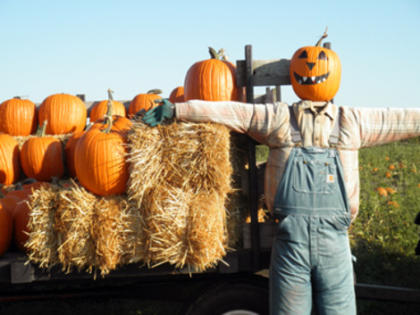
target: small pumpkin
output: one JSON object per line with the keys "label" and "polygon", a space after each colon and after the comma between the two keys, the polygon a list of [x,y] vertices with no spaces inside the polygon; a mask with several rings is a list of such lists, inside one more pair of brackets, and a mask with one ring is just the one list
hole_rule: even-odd
{"label": "small pumpkin", "polygon": [[183,102],[185,101],[184,96],[184,88],[183,86],[179,86],[175,88],[171,91],[169,98],[169,101],[172,103],[178,103]]}
{"label": "small pumpkin", "polygon": [[154,89],[152,90],[151,90],[146,93],[141,93],[135,96],[131,102],[130,102],[128,110],[128,117],[130,118],[134,117],[135,114],[142,110],[147,111],[159,105],[159,104],[154,101],[163,98],[159,95],[162,91],[158,89]]}
{"label": "small pumpkin", "polygon": [[45,136],[45,132],[47,124],[46,119],[37,132],[37,135],[26,140],[22,146],[20,153],[20,160],[23,171],[27,177],[33,178],[39,181],[49,181],[54,177],[60,178],[63,176],[64,172],[63,149],[60,140],[52,136]]}
{"label": "small pumpkin", "polygon": [[125,139],[130,128],[131,129],[133,122],[129,119],[125,117],[113,114],[114,112],[114,106],[115,102],[112,95],[113,91],[109,89],[108,92],[107,109],[105,114],[103,118],[96,121],[90,128],[94,128],[103,129],[105,124],[107,124],[106,117],[112,117],[112,130],[121,132]]}
{"label": "small pumpkin", "polygon": [[83,187],[97,195],[105,196],[124,193],[126,190],[126,185],[128,178],[128,165],[126,161],[126,149],[125,140],[121,132],[112,128],[113,123],[111,116],[105,115],[105,123],[98,127],[92,128],[85,132],[81,138],[77,141],[75,149],[74,160],[76,175]]}
{"label": "small pumpkin", "polygon": [[226,60],[220,60],[221,56],[213,48],[209,47],[211,58],[194,63],[187,71],[184,82],[184,100],[198,99],[210,101],[223,101],[238,100],[238,91],[236,81],[236,68],[232,63]]}
{"label": "small pumpkin", "polygon": [[379,195],[384,197],[388,196],[388,191],[383,187],[377,187],[376,191],[377,191]]}
{"label": "small pumpkin", "polygon": [[81,131],[86,127],[87,110],[83,101],[78,97],[68,94],[63,93],[59,94],[54,94],[47,97],[42,103],[39,108],[38,115],[38,121],[41,126],[46,121],[48,121],[48,125],[46,131],[47,134],[63,134]]}
{"label": "small pumpkin", "polygon": [[321,42],[327,35],[326,30],[321,39],[317,42],[315,46],[306,46],[298,49],[294,54],[290,63],[290,77],[292,86],[294,91],[298,97],[304,100],[321,101],[331,101],[340,87],[341,73],[341,63],[337,54],[332,50],[320,46]]}
{"label": "small pumpkin", "polygon": [[27,99],[21,99],[18,97],[17,97],[4,101],[0,106],[0,132],[4,132],[14,136],[26,136],[31,134],[36,131],[37,122],[36,109],[36,105],[31,101]]}
{"label": "small pumpkin", "polygon": [[0,202],[0,256],[4,254],[8,249],[11,243],[13,230],[13,224],[12,215],[5,209],[4,208],[2,202]]}
{"label": "small pumpkin", "polygon": [[0,133],[0,161],[2,161],[0,164],[0,183],[5,185],[9,185],[17,181],[20,175],[19,158],[19,148],[18,143],[15,138],[10,135],[4,133]]}
{"label": "small pumpkin", "polygon": [[[108,100],[103,100],[94,105],[91,109],[90,114],[90,121],[92,122],[96,122],[97,120],[104,119],[104,115],[107,113],[108,107]],[[124,117],[126,116],[126,109],[123,103],[116,101],[112,101],[112,115],[116,115]]]}

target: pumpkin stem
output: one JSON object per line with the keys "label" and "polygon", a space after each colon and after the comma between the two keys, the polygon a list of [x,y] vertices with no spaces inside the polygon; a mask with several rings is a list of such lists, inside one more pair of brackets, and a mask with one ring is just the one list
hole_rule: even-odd
{"label": "pumpkin stem", "polygon": [[101,130],[105,133],[110,133],[110,132],[112,128],[113,123],[112,118],[112,116],[105,115],[104,118],[104,124],[107,124],[107,127],[103,130]]}
{"label": "pumpkin stem", "polygon": [[108,96],[107,111],[105,115],[104,116],[104,125],[107,124],[106,130],[105,128],[103,131],[105,133],[109,133],[111,130],[113,122],[112,121],[112,104],[113,98],[112,93],[114,92],[110,89],[108,89]]}
{"label": "pumpkin stem", "polygon": [[228,58],[224,49],[222,47],[217,53],[221,60],[226,61],[228,61]]}
{"label": "pumpkin stem", "polygon": [[323,39],[324,39],[328,36],[327,31],[328,31],[328,27],[327,26],[323,34],[319,40],[317,42],[315,46],[320,46],[321,43]]}
{"label": "pumpkin stem", "polygon": [[17,99],[21,99],[21,96],[15,96],[12,98]]}
{"label": "pumpkin stem", "polygon": [[44,120],[43,124],[38,126],[36,133],[36,136],[41,137],[45,136],[47,123],[49,121],[45,120]]}
{"label": "pumpkin stem", "polygon": [[220,58],[220,56],[218,52],[213,48],[211,47],[207,47],[209,48],[209,52],[211,57],[211,59],[215,59],[219,60]]}
{"label": "pumpkin stem", "polygon": [[108,95],[107,110],[106,115],[113,117],[112,116],[113,111],[112,113],[113,105],[112,107],[113,98],[113,94],[112,96],[113,91],[110,89],[108,89]]}
{"label": "pumpkin stem", "polygon": [[154,94],[158,95],[162,93],[162,90],[160,89],[152,89],[148,91],[147,94]]}

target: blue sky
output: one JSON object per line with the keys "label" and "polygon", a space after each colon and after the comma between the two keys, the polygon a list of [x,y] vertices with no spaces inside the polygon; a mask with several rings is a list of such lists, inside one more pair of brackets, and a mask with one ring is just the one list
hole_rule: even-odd
{"label": "blue sky", "polygon": [[[208,58],[208,46],[225,49],[231,61],[244,59],[244,46],[252,44],[254,59],[290,58],[300,46],[314,45],[328,25],[328,40],[340,58],[342,65],[342,82],[335,99],[336,104],[357,107],[420,107],[420,99],[414,92],[420,88],[420,0],[308,1],[245,1],[219,1],[168,1],[54,0],[0,0],[0,102],[17,95],[26,97],[38,103],[50,94],[57,93],[86,94],[87,100],[100,100],[106,98],[106,90],[112,87],[116,99],[131,100],[137,93],[144,93],[153,88],[163,89],[163,96],[168,96],[172,89],[183,84],[186,72],[193,63]],[[298,100],[290,86],[282,89],[284,101],[290,103]]]}

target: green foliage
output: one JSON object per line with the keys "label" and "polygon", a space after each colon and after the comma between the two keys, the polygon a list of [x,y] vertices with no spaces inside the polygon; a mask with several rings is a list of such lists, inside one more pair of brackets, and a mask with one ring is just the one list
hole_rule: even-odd
{"label": "green foliage", "polygon": [[[420,288],[420,257],[415,255],[414,250],[420,238],[419,227],[414,224],[415,217],[420,210],[420,138],[408,140],[375,147],[362,149],[359,153],[360,181],[361,182],[359,215],[352,225],[350,235],[353,254],[358,258],[355,267],[358,282],[363,283],[386,285],[415,288]],[[405,314],[414,314],[417,310],[418,305],[406,305],[366,301],[359,301],[358,306],[359,314],[395,314],[401,312]],[[388,190],[387,195],[382,197],[377,190],[378,186]]]}

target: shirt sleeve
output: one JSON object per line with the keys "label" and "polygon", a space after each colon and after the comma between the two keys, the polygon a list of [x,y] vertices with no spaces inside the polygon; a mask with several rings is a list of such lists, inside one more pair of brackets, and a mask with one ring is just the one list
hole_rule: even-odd
{"label": "shirt sleeve", "polygon": [[288,109],[287,105],[283,103],[263,104],[250,104],[230,101],[220,102],[213,102],[196,100],[192,100],[184,103],[176,103],[175,108],[176,118],[181,121],[202,122],[210,122],[222,124],[234,131],[241,133],[247,134],[258,142],[269,145],[269,141],[272,137],[273,133],[282,128],[289,119]]}
{"label": "shirt sleeve", "polygon": [[366,147],[383,144],[395,141],[406,139],[413,137],[420,136],[420,108],[362,108],[349,110],[352,111],[351,115],[346,115],[344,124],[348,127],[354,128],[353,131],[348,130],[348,134],[357,133],[360,140],[359,147]]}

